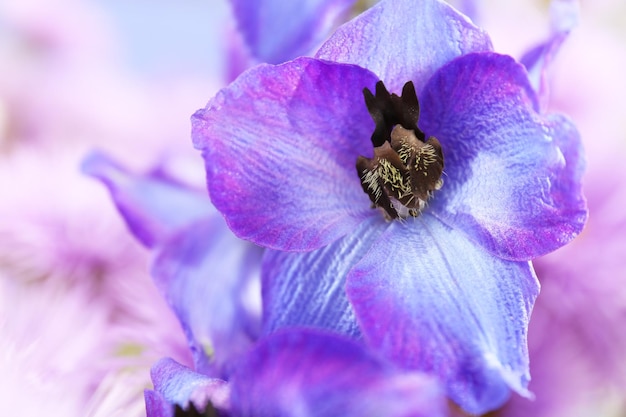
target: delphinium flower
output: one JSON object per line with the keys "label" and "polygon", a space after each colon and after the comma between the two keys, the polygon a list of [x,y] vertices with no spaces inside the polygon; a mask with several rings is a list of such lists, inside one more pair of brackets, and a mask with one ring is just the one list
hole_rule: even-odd
{"label": "delphinium flower", "polygon": [[294,325],[319,326],[361,339],[400,367],[433,373],[446,385],[446,394],[468,412],[483,413],[502,405],[512,389],[527,396],[528,370],[526,327],[539,286],[529,260],[563,246],[580,232],[587,216],[580,190],[581,160],[578,132],[564,116],[543,114],[524,68],[510,57],[493,53],[489,36],[441,1],[420,1],[383,1],[337,30],[312,59],[303,57],[279,66],[261,65],[247,71],[193,116],[194,145],[204,152],[210,197],[237,236],[268,248],[263,267],[264,333]]}

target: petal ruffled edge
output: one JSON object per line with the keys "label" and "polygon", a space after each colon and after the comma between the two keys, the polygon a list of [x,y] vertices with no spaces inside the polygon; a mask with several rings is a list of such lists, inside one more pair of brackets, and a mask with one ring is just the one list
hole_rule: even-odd
{"label": "petal ruffled edge", "polygon": [[586,220],[587,210],[581,187],[581,177],[585,165],[579,136],[574,126],[564,117],[538,115],[539,105],[524,68],[510,57],[491,53],[477,53],[463,56],[442,67],[429,82],[422,96],[422,117],[420,125],[425,132],[438,138],[442,145],[445,161],[444,184],[431,201],[431,212],[450,225],[466,232],[468,237],[498,256],[513,260],[527,260],[543,255],[564,245],[580,232]]}

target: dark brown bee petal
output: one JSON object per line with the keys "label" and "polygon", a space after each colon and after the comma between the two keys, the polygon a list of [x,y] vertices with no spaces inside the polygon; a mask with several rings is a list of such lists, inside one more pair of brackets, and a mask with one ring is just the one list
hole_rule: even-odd
{"label": "dark brown bee petal", "polygon": [[365,102],[369,112],[376,124],[372,139],[374,146],[374,157],[371,159],[360,156],[357,161],[357,169],[363,189],[368,195],[374,206],[382,208],[389,219],[418,215],[434,192],[443,186],[441,178],[444,166],[442,149],[438,140],[432,136],[424,143],[425,135],[417,126],[419,115],[419,103],[412,82],[407,82],[400,97],[387,91],[381,80],[376,85],[376,96],[370,90],[364,89]]}

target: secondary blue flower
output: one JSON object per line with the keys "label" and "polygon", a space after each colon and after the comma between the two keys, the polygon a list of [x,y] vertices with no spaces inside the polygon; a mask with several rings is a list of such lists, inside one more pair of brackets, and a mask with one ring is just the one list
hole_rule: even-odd
{"label": "secondary blue flower", "polygon": [[197,190],[173,179],[164,172],[157,170],[146,175],[133,174],[103,154],[94,153],[82,164],[85,172],[103,181],[111,192],[113,200],[133,234],[145,245],[154,250],[154,259],[151,272],[156,285],[177,316],[187,337],[197,371],[217,376],[227,373],[232,358],[237,358],[255,342],[260,332],[260,308],[259,291],[260,267],[262,249],[236,238],[226,226],[223,219],[211,204],[204,190]]}
{"label": "secondary blue flower", "polygon": [[169,359],[160,360],[151,371],[155,389],[145,393],[148,417],[169,417],[173,415],[172,403],[182,410],[204,410],[208,407],[221,416],[244,417],[379,417],[436,417],[445,415],[446,405],[442,391],[434,379],[421,374],[401,372],[359,344],[334,334],[308,329],[291,329],[273,334],[258,343],[253,350],[241,357],[233,375],[228,383],[193,372]]}
{"label": "secondary blue flower", "polygon": [[[204,154],[211,198],[237,236],[279,251],[266,253],[263,266],[264,326],[267,333],[288,325],[321,326],[364,339],[398,365],[437,374],[446,385],[448,395],[468,412],[483,413],[503,404],[512,389],[524,395],[529,378],[526,338],[528,320],[539,286],[529,260],[563,246],[581,231],[586,218],[586,206],[580,190],[581,161],[579,136],[574,126],[563,116],[541,114],[537,98],[524,67],[511,58],[493,53],[488,36],[442,1],[383,1],[338,30],[320,49],[315,59],[300,58],[279,66],[262,65],[247,71],[193,116],[193,142]],[[362,89],[374,90],[379,78],[391,92],[399,93],[406,84],[402,97],[386,95],[381,86],[364,101]],[[439,171],[444,164],[443,176],[425,185],[413,177]],[[360,156],[371,163],[358,175],[355,165]],[[426,161],[412,172],[406,161]],[[412,98],[411,80],[420,102]],[[374,180],[363,174],[378,172]]]}

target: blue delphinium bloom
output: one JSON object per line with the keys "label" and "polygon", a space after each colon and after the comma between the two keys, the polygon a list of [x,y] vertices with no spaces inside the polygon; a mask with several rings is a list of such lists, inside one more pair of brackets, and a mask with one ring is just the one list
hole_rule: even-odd
{"label": "blue delphinium bloom", "polygon": [[402,372],[358,343],[335,334],[312,329],[290,329],[275,333],[262,340],[249,352],[241,357],[228,383],[192,371],[169,359],[160,360],[152,369],[153,389],[145,393],[148,417],[169,417],[173,415],[172,403],[177,406],[179,415],[201,415],[197,411],[212,415],[239,417],[379,417],[441,417],[445,415],[447,406],[441,389],[435,380],[422,374]]}
{"label": "blue delphinium bloom", "polygon": [[449,396],[469,413],[483,413],[502,405],[512,389],[525,396],[529,378],[526,339],[528,319],[539,288],[530,260],[564,245],[580,232],[588,215],[579,185],[583,163],[578,132],[564,116],[543,114],[525,68],[510,57],[493,53],[488,35],[442,1],[385,0],[337,30],[313,58],[300,58],[279,66],[261,65],[246,72],[192,117],[194,145],[204,153],[210,197],[236,235],[277,251],[266,252],[263,265],[264,331],[268,333],[289,325],[319,326],[362,339],[400,366],[436,374],[445,384]]}

